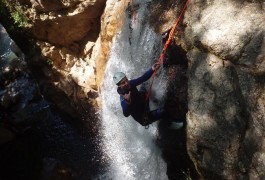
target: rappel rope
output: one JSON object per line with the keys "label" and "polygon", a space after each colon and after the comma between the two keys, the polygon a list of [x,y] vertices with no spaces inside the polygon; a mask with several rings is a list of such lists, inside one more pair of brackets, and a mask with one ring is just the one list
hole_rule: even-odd
{"label": "rappel rope", "polygon": [[[185,5],[182,10],[174,25],[169,34],[169,36],[164,46],[161,54],[160,55],[159,59],[157,61],[159,64],[163,64],[164,62],[164,57],[167,49],[171,41],[171,39],[172,39],[176,29],[179,23],[181,18],[183,15],[188,4],[190,0],[187,0]],[[146,101],[148,101],[149,97],[150,97],[151,91],[155,77],[156,77],[157,70],[155,70],[152,78],[151,84],[148,90],[146,97]]]}
{"label": "rappel rope", "polygon": [[135,24],[136,26],[136,17],[134,9],[134,0],[131,0],[131,12],[134,26]]}

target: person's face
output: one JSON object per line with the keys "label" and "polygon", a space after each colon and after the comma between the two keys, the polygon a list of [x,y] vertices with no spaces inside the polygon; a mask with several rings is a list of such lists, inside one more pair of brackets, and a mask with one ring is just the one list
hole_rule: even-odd
{"label": "person's face", "polygon": [[119,82],[118,86],[122,89],[130,90],[128,89],[130,89],[130,85],[128,80],[127,77],[124,78],[120,81],[122,82]]}

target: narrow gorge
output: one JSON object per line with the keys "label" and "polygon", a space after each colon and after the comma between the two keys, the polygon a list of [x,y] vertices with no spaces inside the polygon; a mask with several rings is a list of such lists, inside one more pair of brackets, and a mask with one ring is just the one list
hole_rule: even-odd
{"label": "narrow gorge", "polygon": [[[0,68],[0,179],[6,180],[19,179],[49,180],[70,179],[80,180],[99,179],[170,179],[265,179],[265,80],[265,0],[190,0],[186,1],[174,0],[45,0],[0,0],[0,6]],[[117,71],[123,71],[131,78],[139,76],[158,60],[169,33],[183,10],[182,16],[165,54],[163,67],[158,72],[151,91],[150,104],[151,109],[164,105],[176,117],[185,119],[185,127],[180,130],[169,130],[163,121],[154,122],[148,129],[138,124],[131,118],[125,118],[122,113],[116,87],[112,80],[113,74]]]}

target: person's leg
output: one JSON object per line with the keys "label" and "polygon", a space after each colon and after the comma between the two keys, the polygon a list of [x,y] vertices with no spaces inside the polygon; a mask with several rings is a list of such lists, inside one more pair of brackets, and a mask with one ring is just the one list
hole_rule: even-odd
{"label": "person's leg", "polygon": [[158,109],[151,111],[148,113],[148,124],[150,124],[160,119],[164,119],[162,120],[167,124],[166,126],[171,129],[181,129],[183,126],[183,120],[178,118],[174,118],[170,117],[169,113],[164,110],[166,109],[162,108],[158,108]]}
{"label": "person's leg", "polygon": [[[166,123],[169,128],[174,129],[178,129],[182,127],[183,127],[183,121],[182,121],[178,119],[171,118],[168,112],[163,108],[159,108],[155,110],[151,111],[150,110],[149,106],[149,102],[150,101],[146,102],[146,111],[145,109],[146,114],[144,116],[143,121],[145,126],[147,126],[152,123],[158,120],[163,119]],[[146,87],[146,84],[142,84],[139,90],[139,91],[143,96],[145,99],[147,92],[145,85]]]}
{"label": "person's leg", "polygon": [[160,119],[168,119],[168,115],[164,109],[162,108],[158,108],[158,109],[151,111],[148,112],[148,114],[149,124],[150,124]]}

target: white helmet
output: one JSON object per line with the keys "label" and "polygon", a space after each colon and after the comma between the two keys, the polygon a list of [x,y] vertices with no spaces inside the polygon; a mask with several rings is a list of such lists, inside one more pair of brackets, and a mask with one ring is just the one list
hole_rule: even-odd
{"label": "white helmet", "polygon": [[114,80],[115,84],[118,84],[122,79],[126,77],[126,75],[122,72],[116,72],[113,77],[113,82]]}

